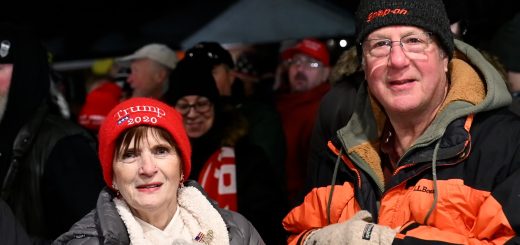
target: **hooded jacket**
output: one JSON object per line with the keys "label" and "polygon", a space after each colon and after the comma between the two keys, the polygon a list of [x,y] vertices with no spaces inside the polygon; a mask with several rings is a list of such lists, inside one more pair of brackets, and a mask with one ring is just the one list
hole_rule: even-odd
{"label": "hooded jacket", "polygon": [[[61,235],[53,244],[103,244],[107,245],[112,244],[130,244],[130,240],[127,229],[116,208],[114,201],[115,193],[107,188],[101,191],[98,199],[96,208],[78,222],[67,232]],[[210,201],[213,207],[218,211],[225,223],[229,236],[229,244],[233,245],[252,244],[265,244],[260,236],[252,225],[241,214],[224,209],[219,208],[217,204]],[[206,195],[199,184],[194,181],[188,181],[183,184],[188,187],[194,187],[204,195]],[[204,214],[204,210],[199,210],[192,207],[191,210],[198,212],[193,216]],[[198,205],[196,202],[191,204]]]}
{"label": "hooded jacket", "polygon": [[381,165],[382,161],[380,147],[386,116],[382,110],[369,95],[365,83],[360,88],[355,111],[346,126],[340,129],[329,143],[329,147],[338,157],[336,168],[338,176],[329,178],[331,185],[317,186],[310,191],[301,205],[293,209],[283,220],[284,228],[291,233],[289,244],[298,244],[309,231],[334,223],[344,222],[360,210],[367,210],[373,215],[375,223],[399,230],[393,244],[420,244],[441,243],[448,244],[519,243],[520,215],[516,210],[520,203],[518,196],[520,192],[520,119],[504,107],[512,101],[504,81],[493,67],[477,50],[466,44],[456,40],[458,52],[449,65],[450,88],[446,99],[440,111],[427,129],[400,158],[390,179],[385,183]]}

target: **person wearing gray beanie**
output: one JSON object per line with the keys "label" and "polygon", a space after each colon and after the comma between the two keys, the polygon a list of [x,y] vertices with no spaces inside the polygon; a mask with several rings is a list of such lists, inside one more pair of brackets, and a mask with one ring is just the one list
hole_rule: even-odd
{"label": "person wearing gray beanie", "polygon": [[[520,203],[520,158],[520,118],[508,108],[511,98],[504,79],[494,66],[474,47],[453,38],[448,17],[442,0],[361,0],[356,14],[358,51],[361,57],[365,80],[358,88],[351,116],[344,117],[343,126],[333,134],[326,144],[333,161],[325,161],[312,174],[314,183],[300,205],[292,209],[283,220],[284,229],[289,233],[288,244],[339,244],[343,245],[356,244],[519,244],[520,218],[516,211]],[[345,97],[332,88],[331,93]],[[333,118],[339,115],[328,115]]]}

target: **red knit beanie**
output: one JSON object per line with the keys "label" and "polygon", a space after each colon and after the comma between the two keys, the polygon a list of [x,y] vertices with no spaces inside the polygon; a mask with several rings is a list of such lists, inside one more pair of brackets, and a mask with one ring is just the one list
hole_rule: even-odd
{"label": "red knit beanie", "polygon": [[183,165],[183,172],[184,176],[189,176],[191,168],[191,146],[183,125],[182,116],[175,110],[171,107],[155,99],[143,98],[132,98],[119,104],[110,111],[100,128],[99,135],[99,155],[105,182],[111,189],[112,185],[113,166],[112,168],[115,150],[115,142],[118,137],[129,128],[143,125],[147,125],[164,129],[169,132],[177,145]]}

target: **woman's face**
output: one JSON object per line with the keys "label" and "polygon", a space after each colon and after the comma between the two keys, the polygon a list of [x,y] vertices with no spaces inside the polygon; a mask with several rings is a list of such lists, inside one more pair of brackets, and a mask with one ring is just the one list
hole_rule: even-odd
{"label": "woman's face", "polygon": [[190,96],[185,96],[178,100],[175,106],[176,110],[182,114],[184,126],[186,130],[187,134],[189,138],[197,138],[202,136],[208,132],[213,125],[215,116],[215,112],[213,104],[209,100],[209,99],[203,96],[189,95]]}
{"label": "woman's face", "polygon": [[181,159],[175,147],[159,134],[159,129],[147,127],[144,134],[136,143],[136,137],[134,136],[126,147],[122,143],[115,155],[113,163],[113,183],[132,211],[134,215],[146,221],[151,214],[164,213],[164,215],[173,215],[177,206],[177,190],[182,180],[181,173]]}

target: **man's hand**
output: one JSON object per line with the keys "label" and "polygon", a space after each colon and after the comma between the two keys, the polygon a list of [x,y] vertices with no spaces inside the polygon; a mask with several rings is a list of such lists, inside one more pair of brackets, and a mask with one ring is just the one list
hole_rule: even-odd
{"label": "man's hand", "polygon": [[362,244],[380,244],[384,245],[391,244],[395,237],[397,231],[388,227],[371,223],[372,217],[368,211],[362,210],[357,213],[348,221],[327,226],[318,230],[312,232],[307,238],[304,243],[306,245],[323,245],[321,244],[332,245],[336,244],[340,245],[355,244],[355,245]]}

